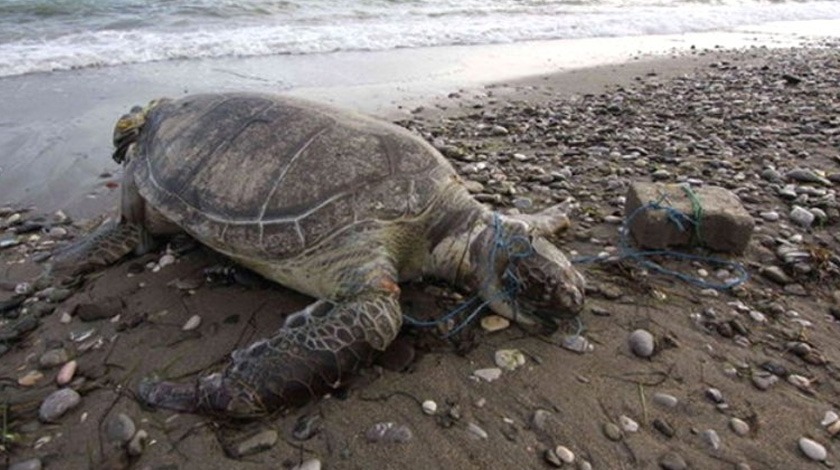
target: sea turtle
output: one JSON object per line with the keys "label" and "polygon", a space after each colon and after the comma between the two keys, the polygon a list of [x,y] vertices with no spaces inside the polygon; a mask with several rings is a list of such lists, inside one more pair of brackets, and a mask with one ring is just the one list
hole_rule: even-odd
{"label": "sea turtle", "polygon": [[268,279],[319,299],[308,307],[289,316],[277,334],[235,351],[226,369],[189,384],[144,380],[139,387],[139,397],[150,405],[189,412],[216,411],[242,417],[299,404],[341,386],[396,338],[404,321],[399,302],[399,282],[429,275],[472,290],[496,313],[526,324],[555,326],[559,319],[573,317],[583,308],[584,279],[546,236],[569,225],[564,203],[533,215],[500,215],[475,200],[447,160],[427,142],[403,128],[355,113],[293,98],[260,94],[196,94],[176,100],[158,100],[119,118],[114,132],[115,160],[125,164],[120,218],[54,255],[51,267],[57,271],[90,269],[110,264],[130,253],[150,250],[154,236],[183,232]]}

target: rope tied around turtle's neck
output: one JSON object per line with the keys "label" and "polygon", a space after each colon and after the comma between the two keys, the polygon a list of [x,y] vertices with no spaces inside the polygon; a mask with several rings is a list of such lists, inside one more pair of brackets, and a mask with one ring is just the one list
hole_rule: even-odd
{"label": "rope tied around turtle's neck", "polygon": [[507,261],[501,275],[503,288],[487,299],[482,300],[480,293],[486,291],[494,280],[493,276],[489,276],[485,279],[477,293],[441,317],[433,320],[419,320],[407,314],[403,315],[408,324],[421,327],[433,327],[446,324],[471,309],[469,314],[442,337],[448,338],[456,334],[472,322],[485,307],[499,299],[505,299],[513,306],[515,315],[518,315],[516,297],[522,289],[522,282],[516,273],[514,267],[519,261],[532,255],[534,251],[533,247],[527,236],[506,233],[499,213],[493,212],[493,239],[489,256],[487,257],[488,273],[495,272],[499,255],[506,256]]}

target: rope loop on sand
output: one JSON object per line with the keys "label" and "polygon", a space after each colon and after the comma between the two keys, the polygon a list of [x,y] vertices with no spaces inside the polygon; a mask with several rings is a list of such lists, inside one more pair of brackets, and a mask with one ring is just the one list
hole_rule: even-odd
{"label": "rope loop on sand", "polygon": [[[668,219],[681,231],[685,231],[693,227],[693,240],[695,244],[702,244],[701,226],[703,214],[703,208],[695,193],[687,186],[682,186],[690,200],[691,198],[693,215],[686,214],[669,205],[663,204],[665,197],[661,197],[655,201],[650,201],[634,210],[624,221],[620,227],[619,252],[617,257],[590,256],[576,258],[571,261],[576,264],[584,264],[629,259],[651,270],[667,276],[675,277],[683,281],[704,289],[727,290],[738,286],[749,280],[749,274],[741,263],[726,260],[715,257],[696,255],[669,250],[639,250],[633,247],[629,239],[630,227],[634,219],[640,214],[649,210],[660,210],[665,211]],[[736,277],[720,283],[707,281],[701,277],[686,274],[682,272],[665,268],[650,259],[655,256],[702,262],[712,265],[724,267],[737,273]]]}

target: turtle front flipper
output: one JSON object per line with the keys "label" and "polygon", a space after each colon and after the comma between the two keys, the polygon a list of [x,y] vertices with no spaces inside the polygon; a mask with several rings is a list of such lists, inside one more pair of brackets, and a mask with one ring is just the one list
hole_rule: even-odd
{"label": "turtle front flipper", "polygon": [[152,241],[142,225],[124,222],[119,222],[109,219],[104,222],[92,233],[70,245],[59,249],[53,253],[47,268],[50,276],[73,275],[92,271],[112,264],[131,252],[140,252],[146,247],[151,245]]}
{"label": "turtle front flipper", "polygon": [[341,387],[363,367],[370,364],[378,352],[382,352],[396,337],[402,324],[401,310],[398,301],[398,287],[394,283],[391,292],[368,292],[341,303],[319,301],[288,317],[283,327],[273,337],[256,342],[232,353],[232,362],[224,371],[201,378],[198,383],[182,384],[144,380],[138,390],[140,398],[149,405],[186,412],[219,412],[236,417],[252,417],[292,406],[298,406]]}

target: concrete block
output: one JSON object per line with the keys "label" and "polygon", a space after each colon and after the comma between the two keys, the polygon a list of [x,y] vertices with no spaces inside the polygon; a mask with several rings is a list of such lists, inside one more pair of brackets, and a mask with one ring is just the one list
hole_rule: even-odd
{"label": "concrete block", "polygon": [[[702,217],[700,221],[700,244],[716,251],[740,254],[747,248],[755,223],[736,195],[727,189],[714,186],[692,187],[702,209]],[[666,210],[658,209],[648,209],[639,211],[630,225],[630,232],[638,247],[649,249],[665,249],[673,247],[687,246],[697,242],[694,225],[684,222],[684,230],[670,220]],[[650,202],[658,202],[663,207],[671,207],[692,218],[694,213],[692,202],[682,185],[638,182],[630,185],[625,204],[625,217],[629,217],[640,207]]]}

